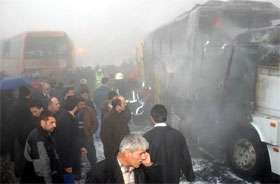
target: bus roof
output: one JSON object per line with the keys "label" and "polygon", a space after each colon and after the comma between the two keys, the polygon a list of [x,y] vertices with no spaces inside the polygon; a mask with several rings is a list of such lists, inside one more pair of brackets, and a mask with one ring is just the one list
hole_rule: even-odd
{"label": "bus roof", "polygon": [[255,16],[258,15],[259,17],[264,16],[270,17],[271,20],[278,19],[280,19],[280,9],[272,3],[270,2],[260,1],[248,0],[250,1],[238,0],[230,1],[216,0],[212,0],[214,1],[209,1],[203,4],[197,4],[191,9],[185,12],[178,16],[173,20],[161,26],[152,32],[156,32],[161,29],[164,29],[169,26],[176,23],[181,21],[185,21],[185,19],[187,19],[191,12],[193,12],[199,10],[199,16],[202,17],[208,17],[218,12],[222,13],[223,12],[227,12],[227,14],[231,14],[233,16],[237,17],[237,16],[242,19],[242,16],[247,16],[245,15],[251,14]]}
{"label": "bus roof", "polygon": [[21,39],[27,37],[25,36],[38,37],[44,36],[57,37],[63,37],[68,35],[65,32],[61,31],[26,31],[28,32],[24,32],[11,37],[6,38],[5,40],[13,39],[17,39],[17,38]]}
{"label": "bus roof", "polygon": [[34,37],[39,36],[47,36],[45,35],[52,36],[66,36],[67,34],[65,32],[61,31],[32,31],[30,32],[26,32],[22,34],[25,34],[27,36],[36,36]]}

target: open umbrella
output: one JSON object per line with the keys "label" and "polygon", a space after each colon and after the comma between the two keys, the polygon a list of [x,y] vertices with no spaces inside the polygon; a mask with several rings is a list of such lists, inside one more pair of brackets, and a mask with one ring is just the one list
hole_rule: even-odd
{"label": "open umbrella", "polygon": [[22,86],[31,86],[32,82],[31,79],[29,79],[25,77],[8,77],[6,78],[5,78],[1,80],[0,81],[0,90],[8,90],[15,89]]}

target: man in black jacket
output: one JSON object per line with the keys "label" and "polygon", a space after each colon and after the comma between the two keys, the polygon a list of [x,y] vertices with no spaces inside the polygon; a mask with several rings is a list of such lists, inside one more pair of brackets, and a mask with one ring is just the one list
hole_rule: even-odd
{"label": "man in black jacket", "polygon": [[58,98],[52,97],[49,103],[48,110],[53,113],[57,120],[57,127],[54,133],[54,139],[55,137],[57,151],[60,158],[65,175],[69,174],[78,179],[80,174],[80,162],[81,152],[85,152],[82,139],[79,136],[79,132],[78,123],[75,116],[77,112],[78,108],[77,109],[78,99],[73,96],[68,98],[65,102],[65,109],[60,109]]}
{"label": "man in black jacket", "polygon": [[13,147],[14,151],[15,171],[16,176],[20,178],[23,172],[24,162],[24,150],[25,144],[27,137],[31,130],[35,127],[33,123],[31,111],[30,113],[29,109],[29,105],[31,98],[31,94],[30,89],[24,86],[23,86],[19,88],[19,96],[15,104],[14,111],[11,116],[12,124],[12,129],[10,130],[13,136],[14,145]]}
{"label": "man in black jacket", "polygon": [[178,131],[171,127],[166,124],[167,116],[167,110],[163,105],[157,104],[152,108],[151,113],[151,119],[154,125],[154,128],[147,132],[144,136],[148,141],[150,145],[150,149],[151,159],[157,164],[161,165],[161,172],[163,179],[163,183],[179,183],[181,171],[183,173],[188,181],[193,181],[195,177],[193,171],[191,159],[185,139],[183,135]]}
{"label": "man in black jacket", "polygon": [[89,183],[96,183],[111,184],[113,183],[124,184],[153,183],[161,183],[161,178],[158,166],[152,163],[150,156],[147,150],[149,148],[149,144],[143,136],[135,134],[131,134],[124,137],[120,143],[119,150],[118,154],[114,157],[108,158],[96,164],[96,165],[90,174]]}
{"label": "man in black jacket", "polygon": [[38,127],[32,130],[27,139],[26,142],[24,154],[26,160],[24,169],[24,173],[21,179],[21,183],[54,183],[58,182],[58,183],[62,182],[62,170],[56,150],[55,145],[53,138],[51,134],[54,130],[56,126],[56,120],[53,115],[48,112],[44,112],[40,115],[39,120],[40,122]]}

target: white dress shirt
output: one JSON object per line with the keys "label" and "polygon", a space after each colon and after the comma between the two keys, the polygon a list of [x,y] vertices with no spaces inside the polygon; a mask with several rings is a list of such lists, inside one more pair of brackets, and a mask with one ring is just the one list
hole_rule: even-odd
{"label": "white dress shirt", "polygon": [[134,168],[133,167],[129,167],[123,166],[119,160],[118,159],[118,163],[121,169],[122,175],[124,180],[124,184],[135,184],[135,183],[134,170],[133,172]]}
{"label": "white dress shirt", "polygon": [[164,122],[160,122],[162,123],[156,123],[155,122],[154,127],[164,127],[168,125]]}

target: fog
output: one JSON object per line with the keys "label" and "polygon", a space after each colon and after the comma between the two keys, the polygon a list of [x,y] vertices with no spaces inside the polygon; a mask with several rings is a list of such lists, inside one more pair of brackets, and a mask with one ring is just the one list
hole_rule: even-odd
{"label": "fog", "polygon": [[[75,66],[117,65],[124,64],[119,67],[109,66],[94,71],[88,68],[76,68],[72,71],[72,47],[68,39],[57,48],[45,41],[42,48],[47,47],[47,52],[36,44],[36,39],[25,39],[25,49],[18,46],[15,40],[5,43],[0,51],[1,58],[0,69],[11,70],[9,75],[18,74],[32,76],[32,80],[9,86],[0,83],[1,102],[3,119],[0,126],[4,151],[11,154],[14,148],[9,139],[21,140],[20,131],[29,132],[21,127],[28,126],[20,122],[30,122],[20,116],[31,115],[27,106],[27,99],[36,99],[36,92],[40,93],[37,98],[48,105],[49,97],[43,94],[43,83],[39,83],[40,79],[48,81],[53,89],[49,85],[47,91],[54,90],[53,95],[62,99],[68,98],[65,88],[73,87],[79,94],[83,90],[88,92],[87,101],[94,95],[95,105],[100,98],[94,90],[100,86],[101,77],[110,77],[109,88],[117,91],[127,99],[132,118],[129,122],[130,130],[142,133],[151,128],[148,119],[151,108],[157,103],[164,104],[168,110],[168,124],[181,131],[194,148],[206,148],[216,158],[230,156],[232,164],[238,164],[239,158],[234,157],[244,149],[241,141],[249,142],[248,150],[255,145],[255,140],[260,142],[258,135],[251,131],[257,113],[263,113],[272,117],[279,117],[278,92],[277,83],[272,83],[267,75],[279,73],[280,39],[280,26],[271,26],[280,23],[280,9],[269,4],[247,3],[247,0],[230,3],[213,2],[193,8],[196,4],[203,4],[205,0],[57,0],[0,0],[0,41],[27,31],[62,31],[67,33],[73,42],[76,53]],[[34,91],[26,96],[25,112],[21,115],[16,114],[23,104],[16,102],[16,97],[22,98],[20,94],[14,93],[20,85],[30,85]],[[265,162],[267,158],[261,157],[262,152],[267,150],[256,144],[257,152],[249,155]],[[140,47],[140,57],[136,58],[136,46],[144,40],[144,48]],[[98,152],[103,149],[98,130],[95,135],[100,143],[96,148]],[[134,65],[125,61],[136,61],[143,60],[143,65]],[[273,3],[280,8],[280,0],[261,0]],[[252,169],[263,164],[251,161]],[[242,162],[235,170],[244,171]],[[240,160],[249,156],[239,154]],[[260,76],[267,80],[260,84]],[[213,175],[207,167],[209,178]],[[122,129],[110,128],[116,132]],[[20,59],[23,67],[18,67]],[[53,56],[57,62],[51,62]],[[70,136],[61,136],[62,140]],[[270,109],[274,111],[260,111]],[[271,146],[272,142],[266,142]],[[124,129],[129,130],[127,125]],[[241,129],[240,133],[235,131]]]}
{"label": "fog", "polygon": [[[205,2],[205,0],[175,0],[171,1],[167,0],[123,0],[119,1],[111,0],[100,1],[84,0],[26,0],[0,0],[0,22],[2,23],[0,29],[0,40],[20,33],[25,31],[44,30],[57,30],[64,31],[69,34],[74,43],[77,48],[83,48],[87,51],[78,58],[77,65],[88,65],[120,63],[125,60],[134,57],[135,53],[135,46],[137,42],[144,39],[145,35],[161,25],[170,21],[179,15],[193,7],[195,4]],[[279,0],[270,0],[279,5]]]}
{"label": "fog", "polygon": [[0,28],[0,40],[27,31],[55,30],[64,31],[68,34],[73,41],[76,48],[83,48],[87,51],[83,55],[77,58],[78,65],[115,64],[119,64],[123,61],[135,56],[135,47],[136,43],[144,38],[146,34],[161,25],[175,18],[175,17],[188,10],[196,3],[203,2],[200,0],[194,0],[190,1],[182,0],[175,0],[171,1],[167,0],[123,0],[119,1],[111,0],[100,1],[84,0],[26,0],[0,0],[0,21],[2,24]]}

